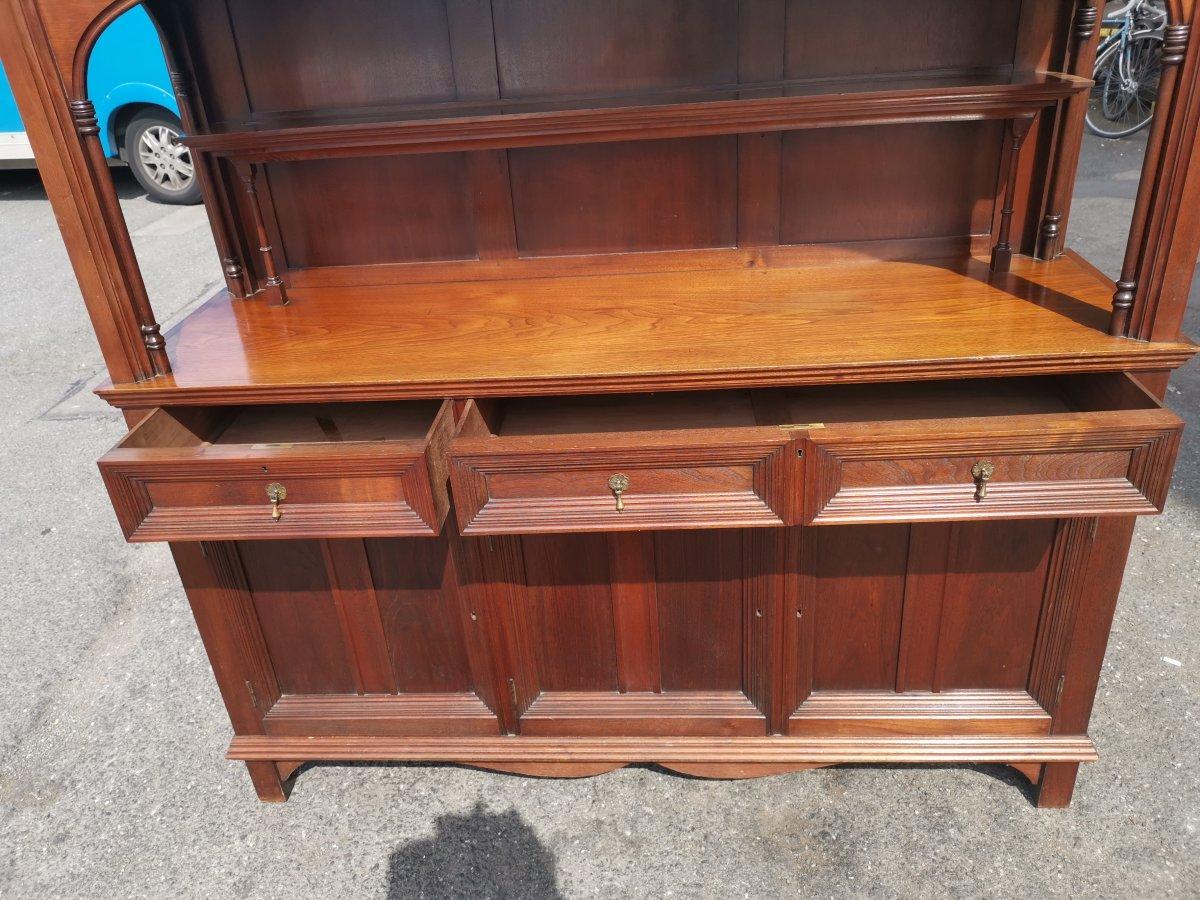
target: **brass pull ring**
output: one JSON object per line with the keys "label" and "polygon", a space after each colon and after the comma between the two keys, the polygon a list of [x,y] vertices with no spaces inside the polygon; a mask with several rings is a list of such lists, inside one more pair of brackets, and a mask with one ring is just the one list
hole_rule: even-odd
{"label": "brass pull ring", "polygon": [[984,460],[976,463],[972,468],[971,473],[975,481],[976,488],[975,493],[975,501],[980,502],[987,498],[988,490],[988,483],[994,473],[995,467],[992,462]]}
{"label": "brass pull ring", "polygon": [[282,518],[283,512],[279,505],[287,496],[287,490],[281,483],[272,483],[267,486],[266,491],[267,496],[271,504],[271,519],[277,522]]}
{"label": "brass pull ring", "polygon": [[620,512],[624,511],[625,507],[623,496],[624,492],[629,488],[630,483],[629,479],[626,475],[618,473],[611,476],[608,480],[608,486],[613,493],[616,499],[616,511]]}

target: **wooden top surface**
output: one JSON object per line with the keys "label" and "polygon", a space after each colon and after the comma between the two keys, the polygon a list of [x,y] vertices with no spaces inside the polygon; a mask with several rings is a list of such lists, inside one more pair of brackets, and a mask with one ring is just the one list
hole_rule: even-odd
{"label": "wooden top surface", "polygon": [[166,336],[174,374],[150,381],[106,387],[98,392],[117,406],[456,397],[666,390],[1179,367],[1197,350],[1190,342],[1145,343],[1106,335],[1112,285],[1080,258],[1070,254],[1050,263],[1017,258],[1010,273],[991,280],[984,260],[860,261],[820,266],[683,271],[361,287],[292,289],[289,307],[272,306],[262,299],[233,300],[223,291],[194,312]]}

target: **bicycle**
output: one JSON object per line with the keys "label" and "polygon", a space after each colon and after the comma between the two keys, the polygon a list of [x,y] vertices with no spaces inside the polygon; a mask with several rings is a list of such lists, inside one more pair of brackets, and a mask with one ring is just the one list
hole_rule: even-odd
{"label": "bicycle", "polygon": [[1093,76],[1095,83],[1091,93],[1086,119],[1089,130],[1100,137],[1117,138],[1132,135],[1149,124],[1153,116],[1161,74],[1161,56],[1167,16],[1165,9],[1148,0],[1131,0],[1126,5],[1105,15],[1101,24],[1103,36],[1098,50]]}

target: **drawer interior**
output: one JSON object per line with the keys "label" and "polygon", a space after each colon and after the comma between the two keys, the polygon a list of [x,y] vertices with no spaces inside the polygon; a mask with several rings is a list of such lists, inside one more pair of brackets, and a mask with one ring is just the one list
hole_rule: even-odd
{"label": "drawer interior", "polygon": [[479,409],[492,434],[499,436],[521,436],[749,427],[759,424],[754,401],[754,391],[706,391],[702,392],[531,398],[524,398],[478,403]]}
{"label": "drawer interior", "polygon": [[438,401],[413,401],[352,404],[303,404],[236,407],[166,408],[157,411],[131,432],[121,446],[127,448],[290,445],[365,442],[420,442],[426,439],[441,406]]}
{"label": "drawer interior", "polygon": [[512,399],[477,403],[487,431],[498,437],[776,426],[815,423],[847,423],[1069,413],[1158,408],[1156,400],[1127,375],[1115,373],[1081,375],[834,385],[776,389]]}

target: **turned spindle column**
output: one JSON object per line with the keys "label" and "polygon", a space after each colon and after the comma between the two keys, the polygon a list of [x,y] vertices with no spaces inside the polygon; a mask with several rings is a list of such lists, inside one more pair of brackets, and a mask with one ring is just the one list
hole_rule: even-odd
{"label": "turned spindle column", "polygon": [[[1051,168],[1047,205],[1038,233],[1036,256],[1040,259],[1052,259],[1061,254],[1063,247],[1063,222],[1072,190],[1089,98],[1088,92],[1081,92],[1064,103],[1059,115],[1055,145],[1056,149]],[[1094,39],[1099,12],[1093,0],[1086,0],[1076,10],[1071,37],[1070,59],[1065,71],[1080,77],[1091,78],[1095,60],[1097,43]]]}
{"label": "turned spindle column", "polygon": [[102,211],[109,236],[113,244],[122,281],[127,289],[133,312],[155,376],[169,374],[171,370],[165,342],[151,306],[132,243],[109,173],[108,161],[99,138],[100,131],[93,103],[85,98],[69,101],[72,118],[85,150],[94,187],[102,205]]}
{"label": "turned spindle column", "polygon": [[1147,224],[1152,203],[1157,189],[1159,168],[1180,68],[1186,54],[1190,28],[1184,24],[1173,24],[1166,27],[1162,58],[1162,71],[1155,112],[1147,145],[1122,270],[1113,299],[1109,333],[1115,336],[1126,335],[1131,313],[1139,288],[1139,274],[1146,249]]}
{"label": "turned spindle column", "polygon": [[286,305],[289,300],[283,280],[279,272],[274,256],[274,251],[267,231],[257,187],[259,168],[256,164],[238,165],[238,173],[249,199],[265,277],[263,291],[267,293],[268,297]]}
{"label": "turned spindle column", "polygon": [[1001,273],[1009,271],[1013,254],[1011,243],[1012,220],[1014,212],[1016,189],[1021,149],[1032,124],[1033,118],[1012,118],[1007,121],[1006,136],[1008,143],[1008,167],[1003,205],[997,242],[992,251],[990,268],[993,273]]}
{"label": "turned spindle column", "polygon": [[[250,292],[245,280],[245,271],[234,248],[227,225],[227,207],[214,186],[219,182],[212,170],[212,160],[205,154],[191,150],[195,172],[209,216],[215,242],[221,261],[223,274],[229,291],[234,297],[243,298]],[[179,108],[181,120],[186,133],[193,134],[199,130],[187,79],[179,72],[171,71],[169,75]]]}

